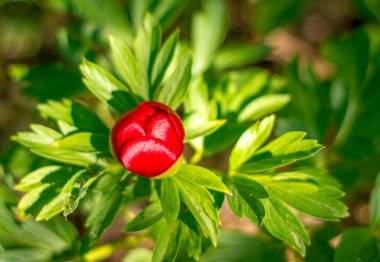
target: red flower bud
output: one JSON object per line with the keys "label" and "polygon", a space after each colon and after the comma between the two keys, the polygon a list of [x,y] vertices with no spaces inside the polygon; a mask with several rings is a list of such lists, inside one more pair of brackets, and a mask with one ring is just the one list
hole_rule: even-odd
{"label": "red flower bud", "polygon": [[180,119],[170,108],[163,104],[151,101],[141,103],[138,107],[125,113],[117,122],[112,130],[112,144],[115,155],[125,168],[134,173],[146,177],[166,177],[176,172],[170,172],[179,168],[182,161],[184,130]]}

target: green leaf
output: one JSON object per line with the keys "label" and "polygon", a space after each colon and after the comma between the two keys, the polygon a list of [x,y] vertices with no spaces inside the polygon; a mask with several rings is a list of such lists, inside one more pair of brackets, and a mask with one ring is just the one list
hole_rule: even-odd
{"label": "green leaf", "polygon": [[264,1],[256,2],[256,5],[252,7],[254,10],[258,10],[258,12],[255,12],[255,27],[259,33],[265,35],[273,30],[277,28],[282,27],[299,18],[305,12],[303,12],[310,2],[306,0],[284,0],[280,2],[273,0]]}
{"label": "green leaf", "polygon": [[262,146],[269,137],[272,132],[275,120],[274,115],[267,117],[262,120],[257,122],[244,132],[235,145],[231,153],[229,160],[230,169],[233,170],[237,169],[240,165],[246,161]]}
{"label": "green leaf", "polygon": [[321,219],[328,220],[337,221],[341,218],[348,216],[347,208],[339,199],[345,194],[337,188],[330,186],[318,186],[314,184],[303,182],[275,182],[267,185],[270,191],[270,195],[283,200],[288,205],[311,216]]}
{"label": "green leaf", "polygon": [[302,139],[305,137],[305,133],[301,132],[288,132],[268,144],[255,153],[253,155],[247,162],[241,165],[238,171],[245,173],[250,173],[259,172],[276,168],[290,164],[298,160],[304,159],[310,157],[318,151],[321,147],[316,140],[306,139]]}
{"label": "green leaf", "polygon": [[182,177],[177,177],[177,175],[173,177],[179,192],[181,200],[183,201],[190,211],[196,220],[203,232],[206,238],[210,238],[211,243],[215,246],[218,233],[218,224],[220,221],[217,208],[215,204],[212,196],[209,191],[199,185],[188,180],[182,179]]}
{"label": "green leaf", "polygon": [[371,231],[367,228],[361,227],[357,227],[348,229],[344,232],[335,252],[334,262],[343,262],[366,261],[377,261],[379,257],[378,241],[375,237],[371,235]]}
{"label": "green leaf", "polygon": [[103,153],[110,152],[109,145],[109,136],[107,135],[95,134],[87,132],[79,132],[65,137],[56,141],[50,146],[79,152],[101,152]]}
{"label": "green leaf", "polygon": [[289,103],[291,99],[290,95],[284,94],[267,94],[255,99],[242,109],[238,116],[238,121],[242,122],[247,121],[252,121],[260,118],[264,116],[275,112],[281,109]]}
{"label": "green leaf", "polygon": [[105,160],[98,156],[98,152],[109,152],[108,140],[108,136],[88,133],[77,133],[63,138],[62,135],[54,130],[40,125],[31,125],[31,129],[35,132],[19,132],[13,139],[30,149],[34,153],[45,158],[64,163],[88,167],[95,165],[105,166]]}
{"label": "green leaf", "polygon": [[378,175],[376,179],[376,182],[374,187],[372,190],[370,197],[369,205],[370,215],[370,223],[372,230],[376,231],[380,229],[380,175]]}
{"label": "green leaf", "polygon": [[138,31],[134,44],[134,53],[136,57],[136,60],[139,65],[142,72],[147,72],[142,75],[146,78],[144,80],[149,86],[149,82],[152,70],[153,64],[155,60],[156,56],[161,45],[161,28],[153,16],[148,13],[145,17],[143,25]]}
{"label": "green leaf", "polygon": [[288,171],[281,172],[275,173],[276,174],[270,178],[274,181],[295,181],[310,182],[322,186],[333,186],[337,187],[340,185],[334,176],[330,175],[325,169],[312,167],[308,166],[293,168]]}
{"label": "green leaf", "polygon": [[176,185],[170,177],[161,181],[161,186],[160,199],[163,213],[168,225],[172,225],[177,218],[179,213],[180,207],[180,202],[179,195],[177,190]]}
{"label": "green leaf", "polygon": [[36,220],[47,220],[60,213],[63,212],[65,216],[73,212],[77,207],[80,200],[84,197],[89,186],[95,181],[96,177],[90,178],[86,170],[82,170],[59,166],[48,166],[36,170],[23,178],[15,188],[19,190],[27,192],[21,199],[18,205],[21,215],[24,216],[29,214],[35,217]]}
{"label": "green leaf", "polygon": [[114,37],[110,37],[110,42],[113,61],[117,71],[126,82],[131,90],[132,93],[136,94],[145,100],[149,100],[149,85],[147,81],[147,73],[137,62],[131,51],[127,45],[120,39]]}
{"label": "green leaf", "polygon": [[[122,262],[151,262],[152,260],[152,252],[150,249],[142,247],[138,247],[131,250],[123,257]],[[133,1],[140,3],[144,1]]]}
{"label": "green leaf", "polygon": [[262,44],[255,45],[244,43],[234,43],[221,48],[220,52],[216,56],[212,64],[212,68],[216,70],[224,70],[233,68],[240,67],[255,63],[259,61],[263,58],[269,53],[271,49],[269,46]]}
{"label": "green leaf", "polygon": [[274,236],[282,240],[287,243],[298,252],[303,256],[305,256],[306,250],[306,244],[310,244],[309,238],[305,229],[300,220],[283,204],[275,198],[261,200],[265,206],[266,215],[263,221],[265,226],[270,233]]}
{"label": "green leaf", "polygon": [[[244,213],[248,217],[255,223],[259,225],[262,223],[262,220],[265,215],[264,207],[260,199],[267,198],[269,197],[268,193],[264,187],[260,184],[254,180],[249,177],[240,175],[236,175],[232,177],[232,182],[235,189],[233,193],[237,195],[230,200],[230,204],[235,205],[231,208],[237,213],[238,217],[242,217]],[[241,206],[235,206],[239,204]],[[250,213],[253,212],[253,214]]]}
{"label": "green leaf", "polygon": [[184,100],[188,90],[191,77],[191,68],[192,62],[191,55],[189,50],[184,50],[180,55],[178,60],[179,64],[176,65],[176,68],[173,72],[164,83],[162,88],[158,90],[158,94],[156,96],[158,101],[169,106],[174,109],[177,109],[178,107]]}
{"label": "green leaf", "polygon": [[201,124],[189,129],[185,130],[185,137],[184,141],[186,142],[201,136],[206,136],[216,131],[224,125],[226,124],[226,120],[212,120],[214,121],[209,121]]}
{"label": "green leaf", "polygon": [[181,241],[182,233],[182,228],[179,222],[177,222],[171,225],[161,224],[159,229],[157,235],[155,246],[153,253],[152,262],[168,261],[174,261],[179,251]]}
{"label": "green leaf", "polygon": [[[11,205],[17,205],[17,204],[19,200],[16,194],[11,189],[4,185],[0,182],[0,199],[6,203],[6,204]],[[0,168],[1,170],[1,166]],[[1,250],[1,246],[0,248]]]}
{"label": "green leaf", "polygon": [[230,193],[228,188],[217,175],[208,169],[199,166],[187,164],[182,164],[180,171],[175,175],[182,180],[190,181],[202,187],[217,191],[226,193]]}
{"label": "green leaf", "polygon": [[194,52],[194,58],[193,73],[196,75],[203,73],[209,66],[214,58],[217,49],[221,44],[225,37],[227,27],[226,24],[226,6],[224,2],[225,1],[213,0],[202,1],[203,7],[201,12],[197,13],[193,16],[191,29],[192,29],[191,35],[193,54]]}
{"label": "green leaf", "polygon": [[100,67],[84,59],[80,68],[82,73],[84,77],[83,80],[88,89],[99,99],[117,110],[122,113],[127,111],[137,106],[137,100],[120,81]]}
{"label": "green leaf", "polygon": [[[46,103],[37,105],[37,107],[41,114],[45,117],[53,120],[57,122],[62,121],[71,126],[76,130],[84,132],[91,132],[95,133],[109,135],[109,130],[99,118],[95,113],[86,107],[78,103],[74,102],[70,100],[65,99],[61,102],[50,100]],[[63,131],[61,128],[61,132]]]}
{"label": "green leaf", "polygon": [[214,249],[207,249],[205,253],[201,257],[200,261],[205,262],[227,261],[231,262],[233,261],[237,262],[239,261],[243,262],[254,261],[262,262],[267,261],[285,262],[285,250],[280,243],[269,238],[263,237],[259,234],[251,235],[235,231],[226,230],[222,231],[218,240],[218,246]]}
{"label": "green leaf", "polygon": [[86,90],[80,80],[81,76],[78,72],[66,67],[51,65],[41,65],[35,68],[31,68],[28,73],[22,80],[27,82],[28,84],[26,88],[22,89],[22,93],[30,96],[35,97],[42,101],[49,99],[61,99],[65,97],[70,97],[77,93],[82,92]]}
{"label": "green leaf", "polygon": [[105,229],[109,227],[114,220],[120,208],[124,202],[125,198],[122,193],[125,186],[122,181],[121,183],[115,182],[112,187],[108,187],[106,191],[102,191],[100,196],[94,204],[94,207],[88,217],[85,224],[89,229],[89,236],[91,244],[95,243],[102,235],[104,233]]}
{"label": "green leaf", "polygon": [[133,220],[129,221],[124,229],[124,231],[129,232],[133,232],[142,230],[154,224],[162,218],[163,214],[163,209],[162,209],[159,201],[154,201],[156,202],[153,202],[148,206],[133,219]]}
{"label": "green leaf", "polygon": [[171,62],[174,55],[176,49],[179,36],[179,35],[178,31],[176,31],[167,39],[158,53],[153,65],[151,81],[151,85],[154,89],[160,85]]}

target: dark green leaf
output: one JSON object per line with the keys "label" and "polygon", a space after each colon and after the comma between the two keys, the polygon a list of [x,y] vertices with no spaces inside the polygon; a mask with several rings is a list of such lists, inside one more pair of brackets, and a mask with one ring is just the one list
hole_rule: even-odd
{"label": "dark green leaf", "polygon": [[80,80],[81,77],[78,71],[73,71],[69,68],[51,65],[44,65],[31,69],[23,80],[28,82],[27,88],[23,89],[23,93],[37,98],[42,101],[49,99],[61,99],[64,97],[69,97],[81,91],[85,90],[83,85]]}
{"label": "dark green leaf", "polygon": [[95,243],[102,235],[104,232],[111,224],[114,220],[117,214],[125,199],[125,196],[123,196],[122,191],[125,186],[123,183],[113,184],[113,187],[108,187],[107,190],[100,193],[101,195],[94,204],[94,208],[92,209],[90,214],[86,221],[86,225],[89,229],[89,236],[91,244]]}
{"label": "dark green leaf", "polygon": [[124,227],[124,231],[128,232],[132,232],[142,230],[152,225],[161,219],[163,215],[162,209],[160,204],[159,201],[155,201],[148,206],[132,220],[128,222],[125,228]]}
{"label": "dark green leaf", "polygon": [[371,235],[371,231],[367,228],[361,227],[357,227],[355,228],[351,228],[345,231],[343,234],[339,244],[336,249],[334,260],[334,262],[345,262],[368,261],[378,261],[380,255],[378,246],[378,242],[376,238]]}
{"label": "dark green leaf", "polygon": [[270,239],[265,238],[260,235],[255,235],[253,236],[239,232],[229,231],[222,231],[218,240],[218,248],[207,250],[201,257],[201,262],[214,262],[218,261],[233,262],[239,262],[237,261],[246,262],[250,261],[261,262],[270,261],[285,262],[284,249],[281,244]]}
{"label": "dark green leaf", "polygon": [[[239,217],[243,214],[247,215],[248,217],[252,217],[249,215],[254,215],[252,218],[254,223],[260,224],[262,223],[262,219],[265,215],[264,207],[260,199],[267,198],[269,197],[268,193],[264,187],[250,177],[240,175],[236,175],[232,177],[233,186],[237,190],[233,193],[237,193],[236,199],[232,201],[233,204],[242,205],[239,207],[234,206],[233,209],[237,211]],[[244,201],[238,198],[241,197]],[[253,211],[253,214],[248,213]]]}

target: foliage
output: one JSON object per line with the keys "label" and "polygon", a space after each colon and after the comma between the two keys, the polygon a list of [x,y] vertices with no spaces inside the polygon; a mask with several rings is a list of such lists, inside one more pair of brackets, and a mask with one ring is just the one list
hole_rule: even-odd
{"label": "foliage", "polygon": [[[122,261],[285,261],[291,257],[308,261],[329,260],[340,261],[376,261],[379,257],[379,153],[380,129],[378,117],[380,43],[377,24],[360,26],[340,37],[322,42],[320,53],[335,71],[322,80],[314,68],[297,58],[285,64],[283,72],[266,65],[274,47],[263,41],[236,41],[231,35],[228,2],[219,0],[195,1],[104,1],[50,0],[36,6],[50,8],[76,18],[80,22],[62,27],[55,33],[60,57],[57,63],[28,68],[14,64],[9,74],[14,83],[25,85],[22,94],[37,100],[36,108],[43,120],[34,119],[29,131],[20,131],[11,138],[17,144],[1,156],[0,175],[0,261],[99,261],[108,259],[117,250],[130,250]],[[174,176],[162,179],[149,179],[135,175],[121,165],[110,148],[110,130],[122,114],[138,106],[141,101],[160,101],[179,113],[184,124],[186,148],[182,166]],[[249,23],[260,34],[267,35],[300,19],[311,2],[287,0],[280,3],[273,1],[242,1],[238,4],[254,17]],[[351,201],[365,188],[371,188],[377,177],[369,202],[370,225],[352,222],[357,212]],[[257,231],[254,235],[226,230],[221,226],[227,208],[235,216],[254,225]],[[362,20],[378,21],[378,12],[373,1],[353,1]],[[115,227],[124,232],[122,240],[105,244],[107,230]],[[154,239],[153,251],[139,246],[146,238]],[[215,158],[225,162],[216,166],[208,165],[207,161]],[[354,217],[337,226],[338,221],[349,216],[349,210]],[[333,238],[339,239],[337,246],[332,246]],[[137,204],[141,208],[137,211],[130,207]]]}

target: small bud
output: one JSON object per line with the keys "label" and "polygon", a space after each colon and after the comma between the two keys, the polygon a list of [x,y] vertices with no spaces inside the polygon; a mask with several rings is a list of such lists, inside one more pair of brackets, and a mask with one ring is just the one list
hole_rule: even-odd
{"label": "small bud", "polygon": [[125,168],[134,173],[141,176],[161,178],[170,176],[175,174],[181,166],[183,149],[184,131],[182,123],[178,116],[166,105],[156,102],[151,101],[141,103],[138,107],[124,114],[117,122],[112,130],[112,144],[115,155]]}

